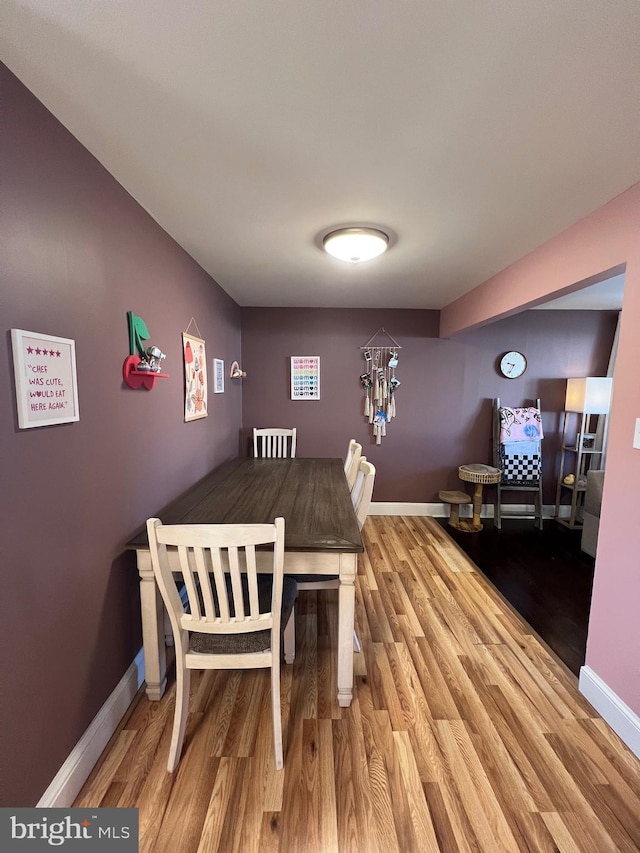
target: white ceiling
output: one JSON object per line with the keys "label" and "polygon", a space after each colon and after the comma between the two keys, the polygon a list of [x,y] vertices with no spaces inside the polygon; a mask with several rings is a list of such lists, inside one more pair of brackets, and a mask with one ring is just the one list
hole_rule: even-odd
{"label": "white ceiling", "polygon": [[598,283],[586,287],[537,306],[533,310],[541,309],[566,310],[621,310],[623,298],[625,275],[620,274]]}
{"label": "white ceiling", "polygon": [[[152,215],[240,305],[441,308],[640,180],[640,0],[237,0],[2,0],[1,58]],[[392,246],[384,256],[361,266],[345,265],[320,251],[321,235],[338,225],[380,226],[391,234]]]}

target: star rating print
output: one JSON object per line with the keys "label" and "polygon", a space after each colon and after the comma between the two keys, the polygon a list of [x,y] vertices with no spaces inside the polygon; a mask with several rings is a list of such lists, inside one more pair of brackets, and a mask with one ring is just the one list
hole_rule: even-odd
{"label": "star rating print", "polygon": [[26,346],[26,352],[29,356],[33,354],[38,355],[60,358],[62,354],[60,350],[52,350],[42,349],[39,347],[34,348],[30,346]]}

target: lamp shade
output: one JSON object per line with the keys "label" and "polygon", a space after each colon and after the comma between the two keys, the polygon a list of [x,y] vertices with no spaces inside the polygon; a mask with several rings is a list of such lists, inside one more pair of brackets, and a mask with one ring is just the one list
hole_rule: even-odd
{"label": "lamp shade", "polygon": [[578,412],[588,414],[609,414],[612,389],[612,379],[608,377],[588,377],[586,378],[572,378],[567,380],[565,410],[571,412]]}
{"label": "lamp shade", "polygon": [[360,263],[374,258],[381,254],[387,249],[389,241],[388,235],[381,231],[373,228],[354,227],[334,230],[324,237],[323,244],[325,251],[338,259],[354,263]]}

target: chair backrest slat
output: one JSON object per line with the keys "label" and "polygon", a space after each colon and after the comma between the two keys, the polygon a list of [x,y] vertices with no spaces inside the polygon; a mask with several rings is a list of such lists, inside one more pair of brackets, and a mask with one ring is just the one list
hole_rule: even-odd
{"label": "chair backrest slat", "polygon": [[249,605],[250,609],[249,616],[252,619],[258,618],[260,611],[257,578],[256,554],[254,546],[248,546],[245,552],[245,556],[247,565],[247,579],[249,598]]}
{"label": "chair backrest slat", "polygon": [[200,619],[202,615],[200,605],[200,600],[198,594],[193,562],[193,551],[185,546],[180,545],[178,548],[178,555],[181,572],[188,598],[189,608],[193,618]]}
{"label": "chair backrest slat", "polygon": [[236,621],[241,620],[245,618],[243,595],[238,552],[238,548],[233,546],[228,549],[229,565],[229,571],[231,582],[233,601],[233,607]]}
{"label": "chair backrest slat", "polygon": [[297,432],[296,428],[289,429],[271,428],[262,428],[264,429],[253,428],[253,450],[255,458],[295,458],[296,452],[296,446]]}
{"label": "chair backrest slat", "polygon": [[209,567],[207,557],[208,549],[198,548],[194,548],[193,551],[199,584],[199,588],[201,592],[203,601],[205,618],[210,619],[215,619],[216,612],[209,575]]}
{"label": "chair backrest slat", "polygon": [[222,556],[220,548],[211,548],[210,551],[213,570],[213,580],[217,599],[219,604],[220,619],[227,623],[230,619],[229,605]]}

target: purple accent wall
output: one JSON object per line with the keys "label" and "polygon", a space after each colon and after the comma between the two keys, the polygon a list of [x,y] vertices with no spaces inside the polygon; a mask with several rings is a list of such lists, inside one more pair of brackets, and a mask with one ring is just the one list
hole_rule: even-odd
{"label": "purple accent wall", "polygon": [[[2,586],[0,601],[3,646],[0,661],[0,805],[35,805],[141,647],[138,582],[133,555],[122,547],[142,522],[215,465],[238,454],[242,388],[226,379],[226,393],[214,396],[209,382],[209,418],[184,424],[181,336],[193,317],[206,342],[209,371],[213,356],[223,358],[227,367],[240,353],[240,309],[144,211],[115,180],[4,66],[0,66],[1,117],[0,302],[4,344],[0,349],[0,465],[2,488],[0,523]],[[11,327],[73,338],[76,342],[80,419],[79,423],[25,430],[17,429],[10,337]],[[126,311],[142,315],[155,342],[166,354],[167,379],[160,379],[153,391],[131,390],[122,384],[121,369],[129,347]]]}
{"label": "purple accent wall", "polygon": [[[248,452],[252,427],[298,427],[298,456],[344,456],[350,437],[355,437],[377,469],[373,500],[380,502],[437,502],[438,489],[463,487],[456,474],[459,464],[492,461],[491,430],[493,397],[500,396],[505,405],[521,405],[526,399],[540,397],[546,438],[543,444],[545,503],[555,503],[559,437],[559,413],[563,408],[567,376],[605,375],[617,320],[617,312],[561,311],[529,311],[447,340],[438,337],[439,312],[422,310],[334,309],[278,309],[242,308],[242,366],[248,376],[243,381],[243,452]],[[396,393],[397,418],[391,421],[381,445],[376,445],[363,412],[364,397],[358,379],[365,365],[360,348],[382,326],[403,346],[396,374],[402,384]],[[291,355],[320,355],[321,400],[317,401],[290,400],[290,359]],[[522,379],[508,380],[497,374],[498,356],[513,348],[525,352],[529,365]],[[513,499],[519,502],[523,497],[513,493]]]}
{"label": "purple accent wall", "polygon": [[[300,456],[343,456],[349,437],[357,437],[378,469],[374,501],[434,501],[440,488],[458,486],[457,466],[465,461],[490,461],[490,400],[498,394],[508,403],[540,395],[545,415],[546,502],[554,499],[553,423],[564,399],[564,377],[605,372],[616,315],[585,312],[528,312],[444,341],[438,337],[439,312],[312,309],[240,309],[124,190],[4,66],[0,65],[1,130],[0,137],[0,309],[5,339],[0,354],[0,470],[1,474],[0,553],[3,587],[0,605],[4,641],[0,664],[0,805],[35,805],[130,664],[141,645],[137,575],[133,555],[122,548],[142,521],[214,466],[237,454],[242,415],[241,453],[246,451],[252,426],[298,425]],[[79,423],[23,431],[17,429],[10,338],[11,327],[58,335],[76,340],[80,415]],[[379,448],[371,442],[358,377],[362,370],[360,347],[382,325],[403,344],[399,368],[398,415]],[[240,361],[248,376],[242,382],[225,379],[225,395],[214,395],[209,382],[209,418],[184,424],[181,337],[193,317],[207,343],[208,368],[213,357]],[[166,378],[151,392],[128,390],[121,381],[121,366],[128,351],[127,310],[144,317],[154,343],[167,353]],[[289,399],[289,356],[321,355],[321,401],[296,403]],[[507,349],[523,349],[530,365],[522,380],[502,380],[495,371],[496,358]]]}

